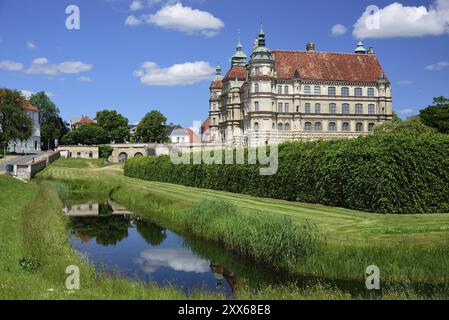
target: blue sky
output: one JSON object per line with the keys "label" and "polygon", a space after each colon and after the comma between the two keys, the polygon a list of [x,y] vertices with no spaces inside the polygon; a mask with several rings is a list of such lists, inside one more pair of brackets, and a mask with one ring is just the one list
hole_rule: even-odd
{"label": "blue sky", "polygon": [[[237,30],[241,30],[242,43],[247,54],[259,30],[260,18],[262,15],[267,36],[267,46],[272,49],[303,50],[307,41],[314,41],[319,51],[352,52],[358,39],[362,37],[366,47],[373,46],[393,86],[394,109],[403,117],[415,114],[424,106],[428,105],[434,96],[449,95],[449,0],[423,1],[400,1],[394,5],[392,1],[336,0],[317,0],[313,1],[291,0],[266,1],[262,0],[185,0],[181,1],[159,0],[0,0],[0,87],[9,87],[29,92],[48,91],[66,120],[85,114],[94,117],[96,111],[106,108],[115,109],[127,116],[132,124],[137,121],[147,112],[154,109],[162,111],[169,121],[192,127],[192,122],[204,120],[208,113],[208,89],[215,64],[220,63],[225,71],[229,66],[229,60],[235,49]],[[66,6],[74,4],[80,8],[80,30],[66,29]],[[373,3],[381,10],[377,14],[380,22],[375,29],[366,29],[364,10]]]}

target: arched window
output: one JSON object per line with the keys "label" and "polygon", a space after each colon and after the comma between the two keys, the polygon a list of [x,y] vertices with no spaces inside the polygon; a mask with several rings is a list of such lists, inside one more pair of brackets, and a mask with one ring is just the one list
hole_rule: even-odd
{"label": "arched window", "polygon": [[255,93],[259,93],[259,84],[256,83],[254,87],[255,87]]}
{"label": "arched window", "polygon": [[304,86],[304,94],[306,95],[310,95],[311,93],[311,88],[308,84],[307,86]]}
{"label": "arched window", "polygon": [[362,88],[355,88],[355,96],[361,96],[363,95],[363,91]]}
{"label": "arched window", "polygon": [[259,124],[260,123],[256,122],[254,124],[254,130],[257,131],[259,130]]}
{"label": "arched window", "polygon": [[349,96],[349,88],[347,87],[342,87],[341,90],[341,96]]}
{"label": "arched window", "polygon": [[255,103],[255,111],[258,112],[259,110],[259,103],[257,100]]}
{"label": "arched window", "polygon": [[320,114],[321,112],[321,105],[320,103],[316,103],[315,106],[315,112],[316,114]]}
{"label": "arched window", "polygon": [[316,127],[314,128],[316,132],[321,132],[322,130],[322,126],[321,122],[316,122],[314,126]]}
{"label": "arched window", "polygon": [[356,104],[356,114],[363,114],[363,105],[361,104]]}
{"label": "arched window", "polygon": [[374,88],[368,88],[367,95],[370,97],[374,97]]}
{"label": "arched window", "polygon": [[290,131],[290,124],[288,123],[286,123],[284,127],[285,129],[285,131]]}
{"label": "arched window", "polygon": [[350,112],[350,105],[348,104],[343,104],[342,107],[342,113],[345,114],[349,114]]}
{"label": "arched window", "polygon": [[356,131],[358,132],[362,132],[363,130],[363,123],[357,123],[356,126]]}
{"label": "arched window", "polygon": [[335,103],[331,103],[329,106],[329,113],[332,114],[336,114],[337,112],[336,104]]}
{"label": "arched window", "polygon": [[335,132],[337,129],[336,123],[334,122],[330,122],[328,126],[328,131],[333,132]]}
{"label": "arched window", "polygon": [[305,106],[305,113],[307,114],[311,113],[311,105],[310,103],[306,103]]}
{"label": "arched window", "polygon": [[328,95],[331,96],[335,96],[336,94],[336,88],[334,87],[329,87],[328,90]]}
{"label": "arched window", "polygon": [[283,125],[284,124],[280,123],[278,125],[278,131],[283,131]]}
{"label": "arched window", "polygon": [[350,131],[350,126],[348,122],[343,122],[342,125],[342,131],[346,131],[344,132]]}
{"label": "arched window", "polygon": [[373,132],[375,125],[374,123],[369,123],[368,127],[368,131],[371,132]]}
{"label": "arched window", "polygon": [[118,157],[119,163],[123,163],[127,161],[128,160],[128,156],[127,153],[120,153]]}
{"label": "arched window", "polygon": [[372,115],[375,114],[375,106],[374,104],[370,104],[368,107],[368,114]]}
{"label": "arched window", "polygon": [[319,86],[315,86],[314,89],[314,94],[317,95],[321,95],[321,87]]}
{"label": "arched window", "polygon": [[306,132],[310,132],[312,128],[312,124],[310,122],[306,122],[304,128],[304,129]]}
{"label": "arched window", "polygon": [[285,103],[284,107],[284,111],[287,113],[291,112],[289,110],[289,103]]}

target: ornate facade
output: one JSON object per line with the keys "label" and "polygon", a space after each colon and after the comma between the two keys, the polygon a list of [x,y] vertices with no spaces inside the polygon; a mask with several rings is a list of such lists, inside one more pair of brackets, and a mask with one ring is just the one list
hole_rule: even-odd
{"label": "ornate facade", "polygon": [[316,51],[314,43],[308,43],[305,51],[272,51],[266,47],[265,34],[261,28],[259,36],[254,44],[249,62],[239,39],[229,71],[222,77],[221,68],[217,66],[216,75],[210,87],[210,142],[222,142],[238,146],[252,146],[290,141],[345,138],[352,138],[370,133],[376,125],[392,118],[392,104],[391,85],[383,70],[373,49],[366,50],[360,41],[354,53],[329,53]]}

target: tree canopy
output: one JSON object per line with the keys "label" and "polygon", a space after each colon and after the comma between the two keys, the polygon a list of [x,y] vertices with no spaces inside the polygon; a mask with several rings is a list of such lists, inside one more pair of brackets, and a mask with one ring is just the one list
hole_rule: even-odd
{"label": "tree canopy", "polygon": [[389,133],[412,134],[431,133],[437,131],[432,128],[424,124],[419,117],[411,117],[405,121],[400,120],[402,119],[397,118],[392,121],[386,122],[382,124],[378,125],[373,129],[375,134]]}
{"label": "tree canopy", "polygon": [[6,89],[0,89],[0,143],[4,145],[13,140],[26,140],[31,136],[33,123],[31,118],[26,113],[22,106],[25,99],[19,91]]}
{"label": "tree canopy", "polygon": [[442,96],[441,97],[437,97],[433,99],[433,104],[429,105],[426,109],[421,110],[419,116],[424,124],[437,130],[442,133],[449,133],[449,99]]}
{"label": "tree canopy", "polygon": [[39,110],[39,117],[41,128],[41,139],[43,143],[43,150],[55,148],[55,139],[61,140],[61,139],[68,131],[68,129],[62,118],[60,116],[60,111],[56,106],[51,100],[45,92],[42,91],[32,95],[29,99],[29,102]]}
{"label": "tree canopy", "polygon": [[98,125],[103,128],[108,132],[109,142],[119,143],[123,143],[130,140],[130,134],[128,126],[128,119],[114,110],[103,110],[98,112],[97,112],[95,120],[96,120]]}
{"label": "tree canopy", "polygon": [[151,111],[145,115],[145,116],[140,122],[136,129],[135,138],[134,136],[136,142],[145,143],[155,143],[166,142],[168,141],[166,123],[167,119],[161,112],[157,111]]}
{"label": "tree canopy", "polygon": [[66,134],[62,139],[62,145],[77,145],[79,144],[84,145],[98,145],[105,144],[109,143],[109,136],[107,131],[103,128],[95,124],[88,124],[90,125],[85,125],[78,128]]}

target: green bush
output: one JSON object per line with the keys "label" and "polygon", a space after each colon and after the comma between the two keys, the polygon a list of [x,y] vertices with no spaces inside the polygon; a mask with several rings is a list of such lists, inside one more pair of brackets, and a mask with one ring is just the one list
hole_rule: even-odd
{"label": "green bush", "polygon": [[99,148],[99,155],[101,159],[107,159],[112,155],[113,151],[113,150],[112,146],[108,145],[100,145]]}
{"label": "green bush", "polygon": [[200,188],[206,188],[286,200],[327,205],[378,213],[403,214],[436,213],[449,212],[449,136],[440,134],[405,134],[385,133],[385,134],[362,137],[352,140],[343,140],[287,143],[279,146],[279,168],[277,174],[272,176],[261,176],[257,165],[173,165],[169,156],[153,158],[135,158],[128,161],[125,166],[125,175],[147,180],[171,183]]}

